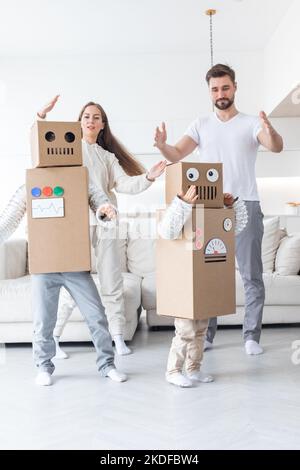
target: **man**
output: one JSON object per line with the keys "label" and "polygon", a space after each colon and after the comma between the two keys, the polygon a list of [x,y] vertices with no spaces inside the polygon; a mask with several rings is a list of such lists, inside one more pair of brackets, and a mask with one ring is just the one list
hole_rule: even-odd
{"label": "man", "polygon": [[[236,238],[236,256],[245,291],[245,315],[243,329],[246,353],[252,355],[260,354],[264,351],[259,344],[265,293],[262,272],[261,247],[263,234],[263,216],[260,206],[255,174],[255,164],[259,143],[270,151],[278,153],[283,150],[283,139],[274,129],[264,112],[260,112],[259,117],[250,116],[239,112],[234,104],[237,87],[234,70],[224,64],[217,64],[208,71],[206,77],[212,102],[216,108],[215,112],[203,118],[199,118],[190,125],[184,135],[175,146],[167,145],[166,125],[162,122],[162,129],[156,128],[155,145],[170,162],[178,162],[199,147],[200,152],[200,161],[207,162],[222,162],[224,174],[224,192],[233,194],[246,202],[249,220],[247,228]],[[217,318],[211,318],[207,332],[206,350],[211,347],[217,328]]]}

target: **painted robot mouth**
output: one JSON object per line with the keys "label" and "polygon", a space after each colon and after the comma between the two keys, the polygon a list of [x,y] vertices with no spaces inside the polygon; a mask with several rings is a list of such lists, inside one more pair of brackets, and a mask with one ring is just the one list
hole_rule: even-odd
{"label": "painted robot mouth", "polygon": [[48,147],[47,150],[47,154],[50,155],[73,155],[73,148],[69,148],[59,147],[60,148],[52,147]]}
{"label": "painted robot mouth", "polygon": [[197,195],[199,200],[215,200],[217,196],[217,187],[215,186],[196,186],[196,193]]}

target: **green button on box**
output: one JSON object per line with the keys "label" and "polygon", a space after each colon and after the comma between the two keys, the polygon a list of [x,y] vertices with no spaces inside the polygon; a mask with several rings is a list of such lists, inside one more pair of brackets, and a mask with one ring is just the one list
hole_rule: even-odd
{"label": "green button on box", "polygon": [[61,187],[58,186],[54,188],[54,195],[57,196],[62,196],[64,193],[64,189]]}

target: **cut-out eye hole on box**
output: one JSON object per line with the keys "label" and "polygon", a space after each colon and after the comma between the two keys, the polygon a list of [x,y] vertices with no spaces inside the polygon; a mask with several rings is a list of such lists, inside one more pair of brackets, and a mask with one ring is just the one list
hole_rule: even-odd
{"label": "cut-out eye hole on box", "polygon": [[71,143],[75,141],[75,137],[74,133],[70,132],[66,132],[64,137],[65,137],[66,142]]}
{"label": "cut-out eye hole on box", "polygon": [[55,139],[55,133],[51,131],[47,132],[45,135],[45,139],[49,142],[53,142]]}

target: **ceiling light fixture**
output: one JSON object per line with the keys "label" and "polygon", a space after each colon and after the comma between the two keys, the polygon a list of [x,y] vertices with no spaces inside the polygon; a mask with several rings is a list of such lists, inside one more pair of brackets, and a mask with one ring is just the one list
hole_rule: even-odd
{"label": "ceiling light fixture", "polygon": [[211,68],[214,64],[214,56],[213,37],[213,23],[212,18],[216,13],[217,11],[214,9],[209,9],[205,11],[205,14],[210,17],[210,44],[211,62]]}

